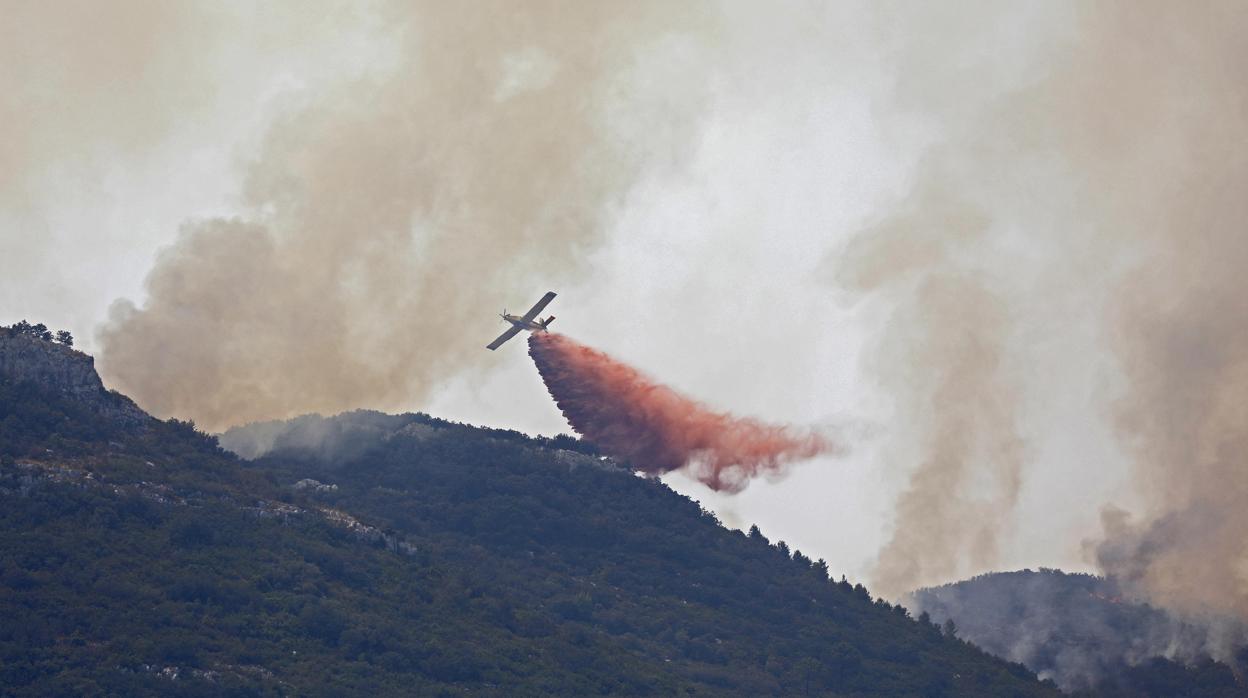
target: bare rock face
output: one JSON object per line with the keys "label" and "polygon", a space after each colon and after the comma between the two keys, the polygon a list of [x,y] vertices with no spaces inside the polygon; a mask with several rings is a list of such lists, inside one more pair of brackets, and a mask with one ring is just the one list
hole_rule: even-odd
{"label": "bare rock face", "polygon": [[141,426],[151,421],[152,417],[139,408],[133,401],[119,393],[105,389],[94,367],[94,359],[89,355],[65,346],[24,334],[0,331],[0,379],[19,382],[31,382],[64,396],[104,416],[131,426]]}

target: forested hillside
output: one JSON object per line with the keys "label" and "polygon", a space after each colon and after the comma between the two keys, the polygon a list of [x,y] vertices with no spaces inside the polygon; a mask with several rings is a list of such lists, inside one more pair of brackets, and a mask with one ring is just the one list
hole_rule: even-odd
{"label": "forested hillside", "polygon": [[0,693],[18,696],[75,695],[1054,695],[1024,667],[998,660],[880,600],[781,543],[728,529],[684,496],[595,456],[592,447],[569,439],[543,439],[443,422],[426,416],[363,413],[297,422],[316,439],[270,424],[269,454],[248,462],[220,449],[215,440],[180,422],[122,423],[48,386],[0,377],[0,614]]}
{"label": "forested hillside", "polygon": [[1237,678],[1248,665],[1245,627],[1234,619],[1206,617],[1181,618],[1127,597],[1112,580],[1088,574],[1068,574],[1059,570],[1043,569],[981,575],[966,581],[918,591],[913,596],[913,607],[939,624],[951,623],[958,635],[999,656],[1024,663],[1042,676],[1051,677],[1063,688],[1093,695],[1167,698],[1173,696],[1240,696],[1248,694]]}

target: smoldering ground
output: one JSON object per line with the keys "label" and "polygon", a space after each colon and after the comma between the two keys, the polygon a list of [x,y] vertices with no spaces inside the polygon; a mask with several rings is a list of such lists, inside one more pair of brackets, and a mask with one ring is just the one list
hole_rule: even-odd
{"label": "smoldering ground", "polygon": [[[1110,686],[1122,679],[1127,668],[1160,656],[1195,665],[1223,648],[1248,639],[1248,626],[1231,618],[1185,619],[1156,607],[1129,601],[1116,581],[1086,574],[1068,574],[1055,570],[1042,569],[988,574],[954,584],[919,590],[905,600],[913,614],[928,613],[937,626],[953,619],[957,636],[993,654],[1027,665],[1042,678],[1053,679],[1064,691],[1091,691],[1108,680]],[[1242,675],[1246,653],[1238,657],[1222,655],[1218,658]]]}

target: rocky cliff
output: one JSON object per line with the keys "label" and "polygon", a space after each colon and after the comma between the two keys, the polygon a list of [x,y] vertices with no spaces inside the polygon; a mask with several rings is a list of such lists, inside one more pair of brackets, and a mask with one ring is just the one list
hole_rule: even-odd
{"label": "rocky cliff", "polygon": [[29,335],[0,329],[0,380],[35,383],[85,406],[93,411],[124,424],[141,427],[153,419],[127,397],[105,388],[94,367],[93,357],[69,347]]}

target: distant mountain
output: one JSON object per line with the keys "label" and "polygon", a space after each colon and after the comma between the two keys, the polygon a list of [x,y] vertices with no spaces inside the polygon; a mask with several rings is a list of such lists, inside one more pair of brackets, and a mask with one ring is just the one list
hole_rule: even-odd
{"label": "distant mountain", "polygon": [[361,412],[328,419],[313,417],[233,431],[224,441],[263,456],[249,462],[223,450],[189,423],[150,419],[90,380],[64,373],[84,360],[66,347],[32,344],[21,338],[21,370],[0,370],[0,692],[7,696],[92,695],[483,695],[487,696],[628,695],[1056,696],[1025,667],[992,657],[848,583],[831,581],[827,567],[761,535],[728,530],[691,500],[599,457],[590,446],[569,438],[539,439],[418,416]]}
{"label": "distant mountain", "polygon": [[[1043,569],[987,574],[962,582],[916,591],[908,605],[938,624],[953,623],[957,635],[996,655],[1022,663],[1067,690],[1090,691],[1097,695],[1151,696],[1248,696],[1248,690],[1236,677],[1248,656],[1234,657],[1246,637],[1243,625],[1229,619],[1179,619],[1160,609],[1128,600],[1113,581],[1089,574],[1068,574],[1059,570]],[[1212,662],[1210,655],[1223,659],[1226,663]]]}

